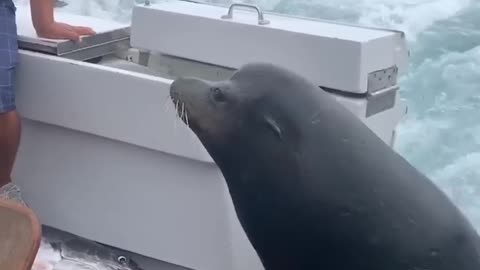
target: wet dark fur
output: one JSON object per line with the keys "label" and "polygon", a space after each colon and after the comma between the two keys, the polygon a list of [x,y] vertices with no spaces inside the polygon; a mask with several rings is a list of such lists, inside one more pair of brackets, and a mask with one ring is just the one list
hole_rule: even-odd
{"label": "wet dark fur", "polygon": [[446,196],[428,179],[388,146],[357,118],[322,90],[292,72],[267,64],[251,64],[242,68],[229,80],[222,82],[210,82],[193,79],[179,79],[172,84],[171,95],[174,100],[184,104],[190,120],[190,127],[197,135],[221,170],[226,180],[239,220],[267,270],[299,270],[303,269],[332,270],[480,270],[478,237],[471,225]]}

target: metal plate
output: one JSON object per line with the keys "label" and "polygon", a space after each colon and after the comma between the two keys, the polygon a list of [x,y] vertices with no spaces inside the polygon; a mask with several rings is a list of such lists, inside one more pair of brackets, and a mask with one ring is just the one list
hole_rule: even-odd
{"label": "metal plate", "polygon": [[73,25],[81,25],[91,27],[98,34],[82,37],[80,42],[75,42],[68,40],[47,39],[38,37],[32,24],[30,6],[25,4],[19,4],[17,7],[16,17],[18,36],[19,48],[63,57],[78,60],[86,60],[112,53],[120,48],[129,47],[130,43],[130,25],[88,16],[83,16],[69,13],[60,9],[55,9],[55,17],[57,21]]}
{"label": "metal plate", "polygon": [[20,49],[24,49],[29,50],[51,54],[71,59],[80,60],[86,60],[112,53],[120,49],[127,48],[130,46],[130,27],[125,27],[127,28],[119,29],[82,38],[82,41],[77,43],[72,41],[50,42],[42,39],[23,36],[19,36],[18,40]]}
{"label": "metal plate", "polygon": [[399,87],[397,86],[393,86],[388,88],[371,93],[367,93],[367,100],[366,117],[368,117],[389,109],[394,107],[396,99],[396,95],[398,91]]}

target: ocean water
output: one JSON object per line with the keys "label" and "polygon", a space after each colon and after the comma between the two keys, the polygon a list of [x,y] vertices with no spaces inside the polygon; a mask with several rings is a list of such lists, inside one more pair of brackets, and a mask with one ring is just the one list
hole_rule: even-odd
{"label": "ocean water", "polygon": [[[398,127],[398,137],[395,149],[416,167],[431,178],[441,189],[445,191],[476,226],[480,230],[480,15],[480,0],[245,0],[240,2],[259,4],[264,10],[367,25],[393,28],[405,31],[411,52],[409,73],[401,78],[401,96],[408,102],[409,114]],[[66,8],[73,12],[128,22],[134,0],[66,0],[70,5]],[[203,0],[206,2],[228,4],[233,1],[221,0]]]}

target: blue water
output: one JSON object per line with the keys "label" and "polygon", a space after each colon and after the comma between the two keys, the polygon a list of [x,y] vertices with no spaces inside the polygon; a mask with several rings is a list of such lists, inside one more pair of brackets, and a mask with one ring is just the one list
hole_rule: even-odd
{"label": "blue water", "polygon": [[[244,0],[243,2],[254,3],[266,10],[298,15],[400,29],[406,33],[411,51],[411,63],[409,73],[401,79],[401,96],[408,101],[409,113],[399,127],[398,139],[395,149],[415,166],[430,177],[441,189],[445,191],[480,230],[480,183],[480,7],[480,0],[308,0]],[[69,9],[78,13],[102,17],[109,16],[118,20],[128,19],[132,1],[116,0],[93,0],[87,1],[69,0]],[[204,0],[208,2],[228,4],[232,1],[218,0]]]}

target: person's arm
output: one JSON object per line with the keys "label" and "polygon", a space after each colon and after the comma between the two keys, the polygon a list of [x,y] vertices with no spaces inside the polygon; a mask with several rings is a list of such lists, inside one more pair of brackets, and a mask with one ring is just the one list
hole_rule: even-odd
{"label": "person's arm", "polygon": [[56,22],[54,16],[54,0],[30,0],[32,22],[37,33],[41,37],[55,39],[69,39],[74,41],[78,41],[81,35],[91,35],[95,33],[91,28],[79,26],[72,26],[67,24]]}

